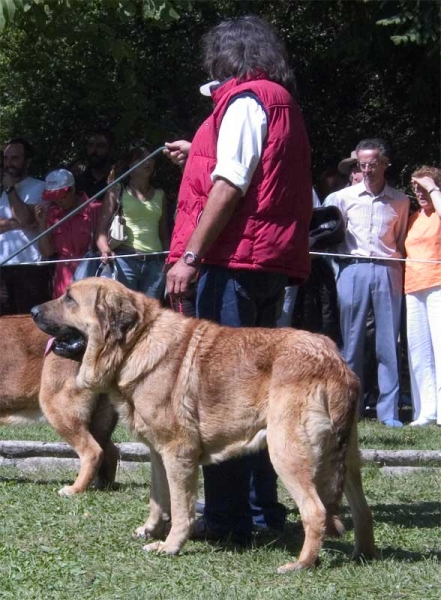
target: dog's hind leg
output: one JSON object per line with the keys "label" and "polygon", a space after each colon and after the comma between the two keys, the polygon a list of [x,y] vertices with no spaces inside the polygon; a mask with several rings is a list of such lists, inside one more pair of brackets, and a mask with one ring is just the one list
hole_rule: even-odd
{"label": "dog's hind leg", "polygon": [[141,537],[157,539],[163,539],[165,536],[166,529],[170,521],[170,496],[167,478],[161,456],[155,450],[150,447],[151,475],[150,498],[150,509],[149,516],[146,522],[135,530],[135,537]]}
{"label": "dog's hind leg", "polygon": [[339,510],[343,493],[344,477],[344,465],[343,460],[339,460],[336,452],[330,453],[324,457],[318,468],[315,478],[318,493],[325,507],[326,513],[326,536],[333,537],[340,537],[345,533],[345,529],[339,515]]}
{"label": "dog's hind leg", "polygon": [[182,444],[178,452],[174,449],[169,452],[163,452],[162,457],[169,485],[171,506],[171,516],[172,522],[169,534],[164,542],[157,542],[145,545],[143,550],[163,552],[169,554],[178,554],[181,548],[190,536],[195,517],[195,505],[198,476],[198,453],[189,450],[184,453]]}
{"label": "dog's hind leg", "polygon": [[269,419],[267,432],[268,446],[271,460],[275,470],[298,506],[305,533],[305,540],[298,561],[285,564],[278,569],[279,573],[298,570],[312,567],[316,565],[325,534],[326,520],[326,511],[317,491],[314,481],[314,475],[315,467],[313,454],[309,446],[309,442],[302,425],[293,425],[294,420],[280,419],[275,418],[273,427]]}
{"label": "dog's hind leg", "polygon": [[355,546],[354,553],[354,558],[363,557],[367,559],[376,557],[376,555],[373,526],[373,519],[371,511],[368,505],[364,494],[362,482],[358,441],[357,426],[354,424],[351,431],[347,455],[346,456],[346,474],[344,492],[349,504],[354,523]]}
{"label": "dog's hind leg", "polygon": [[345,457],[347,448],[348,436],[337,435],[329,423],[320,429],[318,428],[316,439],[314,439],[314,450],[316,457],[317,469],[314,478],[318,493],[326,510],[326,535],[332,537],[338,537],[344,534],[345,530],[344,526],[340,518],[339,513],[343,493],[345,474]]}

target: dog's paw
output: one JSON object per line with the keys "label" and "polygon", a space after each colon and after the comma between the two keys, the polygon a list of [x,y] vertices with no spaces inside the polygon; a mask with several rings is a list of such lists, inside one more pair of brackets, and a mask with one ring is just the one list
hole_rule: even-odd
{"label": "dog's paw", "polygon": [[317,559],[313,565],[306,564],[300,561],[288,563],[282,566],[277,569],[277,573],[283,574],[289,572],[294,572],[307,569],[311,569],[319,565],[319,559]]}
{"label": "dog's paw", "polygon": [[180,548],[174,545],[171,545],[166,542],[157,541],[157,542],[150,543],[143,546],[143,550],[147,552],[156,552],[169,555],[176,555],[180,552]]}
{"label": "dog's paw", "polygon": [[70,496],[74,495],[78,493],[74,486],[64,486],[63,488],[59,490],[58,494],[61,496]]}

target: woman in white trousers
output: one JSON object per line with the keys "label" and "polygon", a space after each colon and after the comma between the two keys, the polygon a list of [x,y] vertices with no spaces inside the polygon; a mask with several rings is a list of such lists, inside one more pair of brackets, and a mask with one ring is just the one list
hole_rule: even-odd
{"label": "woman in white trousers", "polygon": [[418,211],[410,217],[405,246],[408,260],[405,270],[405,282],[409,368],[414,416],[411,426],[423,426],[437,423],[441,426],[441,329],[440,324],[441,315],[441,170],[429,167],[422,167],[412,174],[412,185],[420,207]]}

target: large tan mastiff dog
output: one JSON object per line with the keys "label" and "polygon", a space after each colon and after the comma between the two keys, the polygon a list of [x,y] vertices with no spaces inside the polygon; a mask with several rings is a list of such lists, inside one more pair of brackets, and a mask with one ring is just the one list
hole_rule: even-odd
{"label": "large tan mastiff dog", "polygon": [[36,327],[31,317],[26,315],[0,317],[0,337],[3,347],[0,357],[0,425],[11,425],[32,423],[45,418],[74,449],[80,457],[80,470],[74,484],[63,487],[59,493],[65,496],[85,491],[94,480],[97,488],[107,487],[114,482],[119,452],[110,438],[117,421],[117,414],[106,399],[88,389],[78,388],[76,380],[80,364],[75,360],[59,357],[51,352],[44,357],[49,336]]}
{"label": "large tan mastiff dog", "polygon": [[63,297],[33,308],[34,319],[43,330],[54,335],[82,334],[88,343],[77,377],[77,387],[107,394],[132,428],[150,448],[153,473],[149,519],[136,533],[157,539],[163,536],[166,522],[171,518],[171,529],[165,540],[147,544],[144,549],[177,554],[190,535],[194,520],[198,465],[218,462],[256,450],[267,444],[274,468],[298,506],[305,531],[305,541],[297,562],[284,565],[279,572],[311,567],[316,563],[325,534],[342,531],[338,510],[344,488],[354,519],[356,555],[374,556],[373,520],[362,489],[355,416],[359,390],[358,380],[339,355],[333,343],[326,337],[290,329],[228,328],[203,320],[188,318],[161,307],[157,301],[128,290],[116,281],[89,278],[72,285]]}

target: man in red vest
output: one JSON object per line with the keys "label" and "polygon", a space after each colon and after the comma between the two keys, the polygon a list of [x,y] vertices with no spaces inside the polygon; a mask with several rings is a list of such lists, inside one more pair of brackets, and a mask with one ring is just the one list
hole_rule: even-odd
{"label": "man in red vest", "polygon": [[[167,274],[167,290],[172,297],[186,297],[193,281],[197,281],[196,315],[229,326],[275,327],[288,278],[295,284],[307,279],[310,269],[308,246],[309,225],[312,212],[312,190],[309,142],[300,110],[293,97],[294,77],[289,67],[284,46],[271,26],[255,15],[222,22],[203,38],[205,68],[214,81],[201,88],[201,92],[211,96],[214,102],[214,110],[197,131],[192,142],[179,141],[167,144],[169,157],[178,164],[185,163],[168,263],[172,265]],[[196,523],[195,536],[217,539],[227,537],[238,542],[250,541],[253,526],[283,529],[286,510],[277,500],[276,477],[266,450],[256,455],[204,467],[205,495],[205,515]]]}

